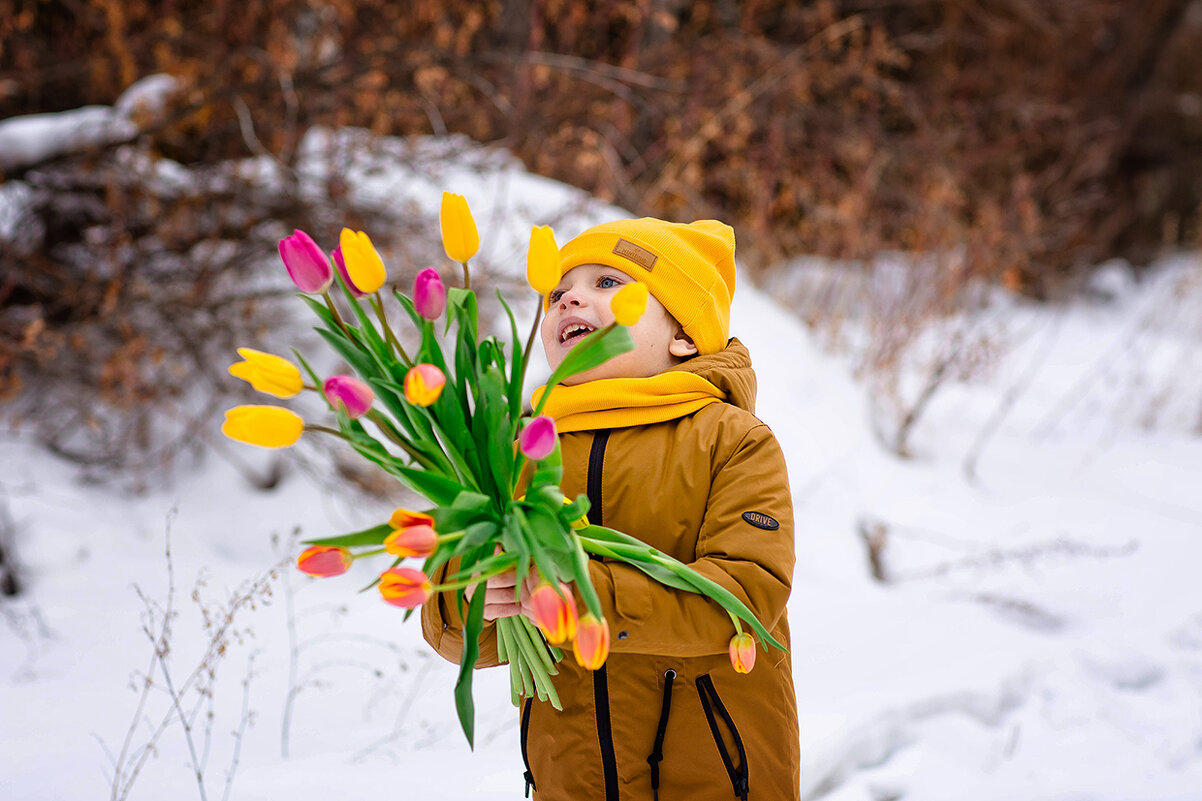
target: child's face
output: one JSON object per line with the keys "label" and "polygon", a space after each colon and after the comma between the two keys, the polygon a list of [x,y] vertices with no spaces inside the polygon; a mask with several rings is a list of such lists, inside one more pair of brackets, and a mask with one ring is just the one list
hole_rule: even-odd
{"label": "child's face", "polygon": [[[615,320],[610,305],[613,295],[623,286],[634,281],[631,276],[615,268],[597,264],[586,264],[574,268],[564,275],[549,295],[548,311],[541,324],[541,337],[550,367],[556,369],[568,353],[588,332],[604,327]],[[605,378],[653,376],[678,363],[680,358],[697,352],[695,346],[681,331],[679,325],[656,298],[649,296],[645,313],[629,330],[635,344],[634,350],[612,358],[595,368],[575,375],[563,382],[570,385]]]}

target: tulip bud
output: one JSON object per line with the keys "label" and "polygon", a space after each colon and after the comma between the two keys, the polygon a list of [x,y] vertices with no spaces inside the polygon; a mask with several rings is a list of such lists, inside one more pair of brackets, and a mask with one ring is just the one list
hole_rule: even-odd
{"label": "tulip bud", "polygon": [[363,232],[355,232],[347,228],[343,228],[340,235],[340,246],[345,266],[352,285],[365,295],[376,292],[385,282],[386,272],[383,262],[367,234]]}
{"label": "tulip bud", "polygon": [[297,396],[303,387],[303,381],[299,369],[291,362],[279,356],[249,348],[239,348],[237,352],[245,360],[231,365],[228,369],[230,374],[251,384],[255,390],[283,399]]}
{"label": "tulip bud", "polygon": [[297,565],[300,570],[310,575],[318,577],[328,577],[342,574],[348,570],[352,562],[352,558],[348,550],[344,548],[331,546],[313,546],[304,550],[298,558]]}
{"label": "tulip bud", "polygon": [[324,395],[331,406],[336,409],[341,406],[351,419],[357,419],[370,410],[374,400],[374,392],[366,383],[354,377],[347,375],[335,375],[326,379],[323,386]]}
{"label": "tulip bud", "polygon": [[432,583],[423,571],[411,568],[395,567],[386,571],[381,575],[378,587],[380,594],[387,603],[406,608],[414,608],[425,602],[433,592]]}
{"label": "tulip bud", "polygon": [[278,246],[280,255],[291,279],[301,292],[309,294],[321,294],[327,290],[333,279],[333,273],[326,255],[308,234],[300,230],[294,230],[293,234],[280,240]]}
{"label": "tulip bud", "polygon": [[553,452],[557,442],[557,432],[554,420],[547,415],[541,415],[530,420],[519,435],[519,446],[522,453],[531,460],[537,461],[545,458]]}
{"label": "tulip bud", "polygon": [[413,405],[427,407],[436,402],[441,393],[446,382],[445,376],[439,368],[431,364],[423,363],[411,368],[406,375],[403,386],[405,398]]}
{"label": "tulip bud", "polygon": [[595,670],[601,667],[607,659],[610,643],[610,636],[608,623],[603,618],[599,620],[590,613],[586,613],[578,622],[577,632],[573,645],[573,651],[578,664],[589,670]]}
{"label": "tulip bud", "polygon": [[434,529],[427,525],[416,525],[395,530],[386,537],[383,544],[387,553],[404,558],[409,557],[426,558],[433,554],[437,547],[438,538]]}
{"label": "tulip bud", "polygon": [[[571,521],[570,522],[570,527],[575,530],[581,530],[588,527],[590,524],[586,515],[583,515]],[[568,505],[572,503],[571,499],[564,497],[563,500],[564,505]]]}
{"label": "tulip bud", "polygon": [[423,525],[433,527],[434,523],[434,519],[429,515],[417,512],[413,512],[403,508],[397,508],[390,517],[389,525],[395,529],[406,528],[412,526],[421,526]]}
{"label": "tulip bud", "polygon": [[302,418],[290,410],[281,407],[264,405],[240,405],[226,411],[222,431],[227,437],[244,443],[267,448],[279,448],[292,446],[300,437],[304,428],[304,422]]}
{"label": "tulip bud", "polygon": [[530,597],[531,619],[539,627],[547,641],[553,645],[562,645],[576,636],[577,614],[574,598],[566,585],[560,584],[560,592],[549,583],[544,582],[537,587]]}
{"label": "tulip bud", "polygon": [[416,276],[413,294],[414,306],[419,315],[428,320],[434,320],[441,316],[446,304],[446,293],[445,288],[437,271],[433,268],[425,268]]}
{"label": "tulip bud", "polygon": [[611,301],[611,310],[617,324],[627,326],[634,325],[642,316],[646,308],[649,293],[646,285],[639,282],[632,282],[625,285],[615,293]]}
{"label": "tulip bud", "polygon": [[440,212],[440,223],[444,249],[450,259],[457,262],[465,262],[475,255],[479,247],[479,237],[475,223],[465,198],[461,195],[444,192]]}
{"label": "tulip bud", "polygon": [[527,258],[527,279],[531,287],[541,295],[546,296],[554,289],[560,278],[559,264],[560,262],[559,251],[552,229],[548,226],[533,226],[531,232]]}
{"label": "tulip bud", "polygon": [[331,257],[338,272],[343,282],[350,292],[353,297],[358,298],[363,297],[366,293],[360,291],[355,285],[351,279],[346,267],[345,260],[343,259],[341,245],[338,245],[331,253]]}
{"label": "tulip bud", "polygon": [[729,653],[732,665],[736,673],[748,674],[754,666],[756,655],[755,643],[750,633],[740,632],[731,639],[729,647]]}

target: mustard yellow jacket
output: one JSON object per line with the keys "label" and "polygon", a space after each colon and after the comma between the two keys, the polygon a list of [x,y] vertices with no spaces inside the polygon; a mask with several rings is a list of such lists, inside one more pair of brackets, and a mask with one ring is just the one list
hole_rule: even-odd
{"label": "mustard yellow jacket", "polygon": [[[527,785],[537,801],[615,801],[619,799],[785,801],[799,798],[799,736],[790,655],[759,643],[755,668],[746,676],[734,672],[727,651],[734,630],[727,612],[706,597],[665,587],[635,568],[617,561],[593,560],[589,568],[611,628],[611,653],[604,667],[593,673],[578,667],[569,652],[553,680],[564,709],[528,699],[522,702],[520,730]],[[688,564],[737,595],[782,644],[790,643],[785,607],[794,567],[793,514],[784,458],[771,431],[754,416],[755,378],[746,348],[735,339],[721,353],[696,357],[675,368],[700,374],[727,392],[728,403],[711,404],[690,416],[650,425],[562,434],[565,495],[589,494],[589,521],[624,531]],[[443,657],[457,663],[462,647],[462,619],[451,596],[442,594],[422,610],[423,635]],[[490,624],[482,637],[481,668],[497,664],[495,633]]]}

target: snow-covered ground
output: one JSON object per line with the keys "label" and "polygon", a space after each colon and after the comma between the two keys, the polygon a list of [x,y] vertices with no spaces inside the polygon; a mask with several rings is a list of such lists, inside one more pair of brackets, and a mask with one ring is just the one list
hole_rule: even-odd
{"label": "snow-covered ground", "polygon": [[[1198,329],[1174,320],[1174,310],[1198,308],[1202,262],[1194,256],[1166,260],[1142,282],[1117,281],[1117,294],[1048,309],[1005,300],[1013,335],[988,380],[941,390],[915,430],[911,461],[887,454],[871,432],[868,397],[843,355],[823,352],[796,317],[743,279],[736,294],[731,330],[749,346],[760,378],[759,415],[774,428],[788,459],[796,512],[798,561],[789,609],[802,731],[803,793],[835,801],[974,799],[1202,800],[1202,438],[1194,426],[1201,411]],[[451,693],[456,671],[423,645],[417,623],[358,589],[371,578],[372,565],[357,565],[349,576],[319,582],[277,565],[296,553],[295,540],[378,523],[397,499],[368,500],[297,470],[272,492],[256,492],[231,463],[214,455],[166,489],[133,498],[77,482],[75,469],[38,450],[17,431],[0,440],[0,523],[10,529],[28,591],[0,605],[0,798],[27,801],[113,797],[114,768],[121,765],[130,800],[198,797],[267,800],[396,796],[450,799],[517,799],[523,794],[516,719],[501,672],[477,674],[477,747],[470,753],[455,721]],[[499,160],[417,176],[375,167],[351,183],[363,191],[415,199],[434,215],[442,188],[467,195],[496,264],[522,255],[529,225],[555,219],[560,242],[615,210],[580,211],[579,194]],[[883,531],[888,584],[873,580],[861,530]],[[962,464],[1005,402],[1008,409],[967,479]],[[153,646],[171,598],[169,648],[156,660]],[[191,725],[189,731],[172,712],[172,687]]]}

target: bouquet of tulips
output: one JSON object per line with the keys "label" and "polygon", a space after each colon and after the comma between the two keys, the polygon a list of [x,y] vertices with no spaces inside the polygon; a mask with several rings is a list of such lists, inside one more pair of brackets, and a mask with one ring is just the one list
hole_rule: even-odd
{"label": "bouquet of tulips", "polygon": [[[334,425],[307,422],[290,409],[275,405],[243,405],[228,410],[222,432],[237,441],[268,448],[290,447],[308,430],[334,435],[430,503],[424,510],[397,509],[386,522],[358,532],[308,541],[297,562],[302,572],[323,577],[345,573],[354,559],[382,556],[393,560],[366,589],[376,588],[386,602],[412,611],[437,593],[452,593],[465,622],[461,667],[454,694],[459,721],[470,744],[473,739],[472,673],[479,654],[485,593],[464,591],[503,572],[516,571],[518,589],[533,572],[538,581],[530,599],[534,622],[521,614],[495,622],[499,657],[510,665],[512,700],[535,696],[560,708],[552,677],[568,643],[581,666],[597,670],[609,654],[609,628],[588,573],[589,553],[628,562],[667,586],[707,595],[728,610],[735,630],[729,649],[735,669],[746,673],[754,663],[755,643],[742,621],[763,640],[781,647],[736,596],[676,560],[623,533],[588,523],[588,497],[565,498],[560,489],[562,469],[555,421],[540,412],[552,390],[565,379],[634,347],[627,326],[638,320],[647,302],[647,286],[635,282],[622,289],[613,300],[615,323],[587,335],[552,374],[533,414],[523,416],[523,379],[545,297],[558,281],[558,248],[549,226],[532,229],[527,264],[527,280],[540,297],[533,327],[523,348],[513,313],[498,292],[510,324],[511,342],[479,336],[476,294],[471,290],[469,262],[480,246],[476,227],[464,197],[444,192],[440,216],[442,239],[448,257],[461,265],[464,287],[447,289],[434,267],[418,273],[411,295],[392,290],[400,321],[415,328],[420,343],[406,352],[385,309],[386,268],[366,233],[342,229],[339,245],[329,256],[302,230],[278,244],[286,270],[319,322],[316,332],[352,372],[320,378],[296,350],[296,361],[244,347],[229,372],[260,391],[286,400],[306,390],[323,393]],[[445,583],[435,585],[429,577],[445,564],[450,566]],[[404,565],[406,559],[424,560],[420,568]],[[576,594],[587,611],[578,616]]]}

